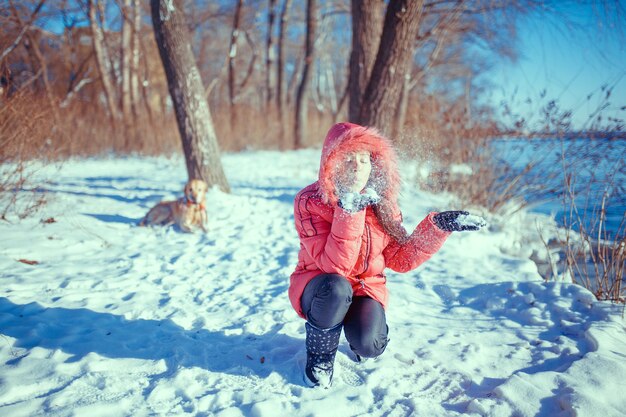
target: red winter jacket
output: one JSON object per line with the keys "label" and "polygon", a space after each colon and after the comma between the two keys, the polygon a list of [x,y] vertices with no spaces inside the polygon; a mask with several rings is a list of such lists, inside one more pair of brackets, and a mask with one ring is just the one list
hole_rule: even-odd
{"label": "red winter jacket", "polygon": [[[399,272],[406,272],[416,268],[439,250],[450,233],[440,230],[431,219],[437,213],[430,213],[416,228],[406,243],[400,244],[386,233],[370,207],[352,214],[337,206],[338,197],[331,177],[332,167],[344,159],[346,153],[361,150],[369,150],[372,156],[372,174],[381,177],[378,183],[385,185],[376,191],[389,201],[396,203],[400,184],[394,151],[390,143],[375,130],[348,123],[338,123],[331,128],[323,145],[319,176],[319,180],[300,191],[295,198],[294,211],[295,224],[300,240],[300,248],[297,267],[290,277],[289,297],[293,307],[301,317],[306,318],[302,310],[300,300],[305,287],[312,278],[323,273],[332,273],[342,275],[350,281],[355,296],[370,296],[386,306],[388,295],[384,271],[387,267]],[[402,218],[396,205],[396,219]]]}

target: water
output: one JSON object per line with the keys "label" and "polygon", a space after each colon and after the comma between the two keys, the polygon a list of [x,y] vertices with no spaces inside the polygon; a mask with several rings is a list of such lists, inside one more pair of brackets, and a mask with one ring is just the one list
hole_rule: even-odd
{"label": "water", "polygon": [[571,213],[571,195],[566,191],[569,187],[574,193],[574,200],[581,222],[588,233],[593,230],[597,233],[597,221],[603,197],[605,201],[606,219],[605,223],[606,233],[604,237],[612,240],[617,236],[624,237],[626,204],[626,141],[620,140],[556,139],[552,140],[540,139],[531,140],[523,139],[503,139],[495,142],[494,147],[496,157],[513,167],[513,172],[521,172],[531,161],[534,165],[527,175],[527,192],[523,196],[533,211],[554,215],[559,224],[572,224],[575,230],[579,230],[578,216]]}

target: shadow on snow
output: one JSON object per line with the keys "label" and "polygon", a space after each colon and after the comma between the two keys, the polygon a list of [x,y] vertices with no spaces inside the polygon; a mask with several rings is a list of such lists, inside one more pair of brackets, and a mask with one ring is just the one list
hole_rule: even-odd
{"label": "shadow on snow", "polygon": [[[530,375],[543,372],[564,372],[575,362],[582,359],[587,353],[595,351],[598,347],[584,334],[593,322],[606,320],[606,311],[591,307],[586,296],[581,294],[587,290],[572,284],[522,282],[514,284],[510,282],[501,282],[476,285],[462,291],[457,295],[443,285],[437,286],[435,290],[445,306],[444,311],[449,311],[457,307],[471,308],[497,319],[505,319],[516,323],[525,329],[524,333],[518,332],[517,336],[527,341],[531,357],[528,365],[512,372],[511,376],[521,373]],[[506,382],[510,378],[495,378],[485,377],[480,385],[472,384],[465,391],[470,398],[485,398],[493,395],[493,389]],[[541,408],[537,416],[549,417],[559,410],[557,397],[546,397],[541,402]],[[563,339],[569,339],[576,349],[562,348],[556,357],[549,357],[555,355],[554,346],[563,343]],[[446,408],[464,413],[466,404],[441,404]],[[538,304],[542,304],[534,313],[529,310]],[[560,389],[554,389],[553,394],[559,394]]]}
{"label": "shadow on snow", "polygon": [[[0,297],[0,333],[15,338],[14,348],[30,349],[37,347],[61,351],[70,355],[66,362],[77,362],[92,353],[112,359],[127,358],[155,361],[163,360],[167,370],[152,379],[172,376],[181,368],[198,367],[213,372],[247,376],[254,375],[264,378],[274,371],[283,376],[287,382],[302,385],[295,361],[302,355],[303,341],[277,332],[281,329],[278,325],[264,335],[246,334],[237,335],[203,329],[185,329],[169,319],[158,320],[146,319],[127,319],[119,315],[94,311],[83,308],[73,309],[58,307],[47,308],[35,302],[22,305],[14,303],[6,297]],[[28,352],[8,361],[7,365],[15,365],[28,356]]]}

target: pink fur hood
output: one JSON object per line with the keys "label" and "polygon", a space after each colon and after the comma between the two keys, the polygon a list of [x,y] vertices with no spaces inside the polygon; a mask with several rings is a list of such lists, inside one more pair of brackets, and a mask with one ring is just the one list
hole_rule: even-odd
{"label": "pink fur hood", "polygon": [[319,184],[322,200],[327,204],[336,204],[338,198],[333,180],[333,174],[336,167],[343,162],[347,153],[366,150],[372,155],[372,185],[381,196],[389,201],[397,201],[400,185],[400,181],[395,150],[389,140],[381,135],[376,129],[351,123],[343,122],[332,126],[325,139],[322,151],[319,174]]}

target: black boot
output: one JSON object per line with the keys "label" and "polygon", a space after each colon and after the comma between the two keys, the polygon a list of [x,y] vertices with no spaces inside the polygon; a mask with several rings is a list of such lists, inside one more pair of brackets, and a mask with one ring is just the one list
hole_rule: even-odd
{"label": "black boot", "polygon": [[305,325],[306,331],[306,338],[307,360],[304,378],[305,383],[311,387],[318,386],[329,388],[332,382],[334,362],[342,329],[342,325],[340,324],[330,329],[318,329],[307,322]]}

